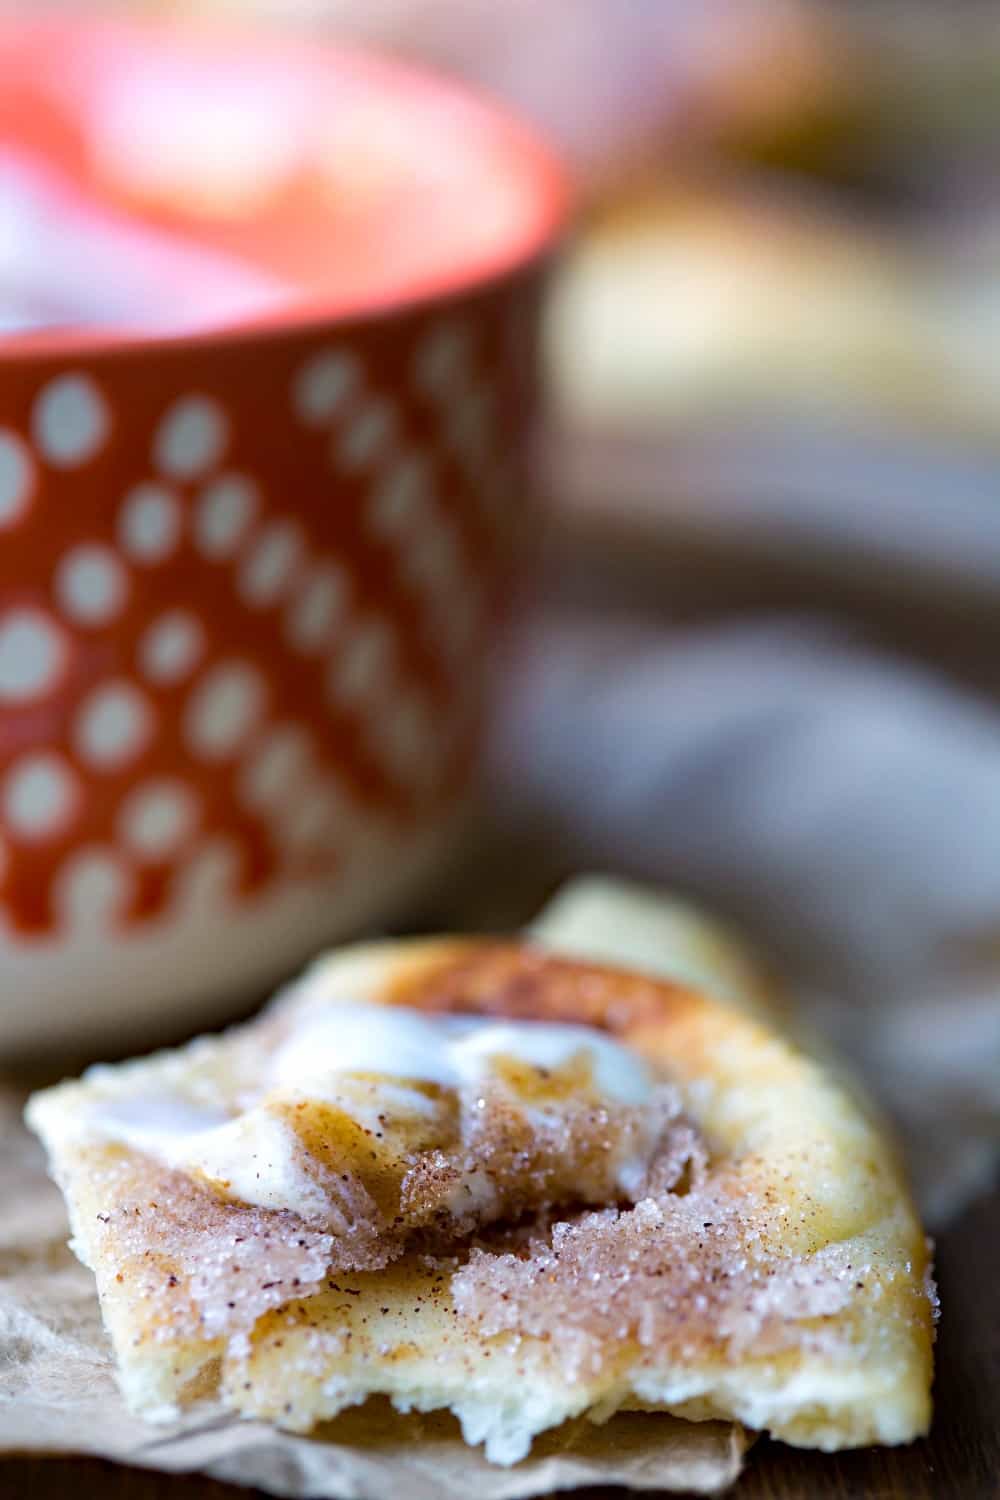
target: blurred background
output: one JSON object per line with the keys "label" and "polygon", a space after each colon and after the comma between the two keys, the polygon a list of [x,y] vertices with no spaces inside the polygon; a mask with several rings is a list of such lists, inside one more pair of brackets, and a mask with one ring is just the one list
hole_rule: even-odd
{"label": "blurred background", "polygon": [[533,440],[530,476],[539,520],[510,634],[500,655],[480,817],[459,863],[413,921],[496,926],[524,920],[567,872],[598,866],[677,886],[736,918],[784,963],[814,1015],[876,1075],[890,1104],[930,1142],[929,1179],[945,1155],[953,1176],[987,1171],[1000,1118],[1000,279],[1000,10],[986,2],[767,0],[157,0],[135,0],[123,10],[211,14],[369,41],[459,75],[503,98],[540,126],[571,162],[581,205],[575,232],[551,273],[542,336],[544,410]]}
{"label": "blurred background", "polygon": [[573,166],[582,207],[576,233],[553,270],[543,328],[544,409],[531,465],[542,531],[499,671],[480,828],[452,878],[421,920],[503,926],[526,918],[564,875],[600,866],[672,885],[731,915],[784,964],[813,1022],[854,1053],[909,1133],[926,1206],[936,1218],[990,1177],[1000,1126],[1000,378],[1000,13],[990,4],[826,4],[819,0],[367,0],[259,1],[266,18],[369,39],[462,75],[510,102],[554,139]]}

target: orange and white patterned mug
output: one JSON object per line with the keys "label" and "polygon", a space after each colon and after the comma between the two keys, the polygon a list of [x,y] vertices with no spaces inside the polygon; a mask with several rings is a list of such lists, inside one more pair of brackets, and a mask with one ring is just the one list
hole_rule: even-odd
{"label": "orange and white patterned mug", "polygon": [[[532,352],[540,266],[566,211],[562,178],[542,148],[501,114],[450,85],[369,57],[200,31],[45,21],[0,25],[0,196],[5,150],[34,194],[66,196],[59,206],[134,279],[135,260],[161,274],[163,306],[126,316],[0,333],[0,1053],[90,1033],[144,1011],[195,1016],[204,1001],[262,989],[327,940],[378,915],[440,855],[466,787],[479,725],[483,657],[507,574],[520,501],[516,457],[532,395]],[[216,88],[235,97],[251,81],[255,98],[272,90],[280,151],[251,110],[225,122],[226,151],[201,161],[202,130],[145,119],[151,103],[178,100],[218,121]],[[268,180],[231,188],[252,146]],[[394,236],[420,233],[429,230],[409,257]],[[367,178],[355,159],[367,142],[372,152]],[[220,322],[218,288],[233,294]],[[114,282],[112,264],[90,269]]]}

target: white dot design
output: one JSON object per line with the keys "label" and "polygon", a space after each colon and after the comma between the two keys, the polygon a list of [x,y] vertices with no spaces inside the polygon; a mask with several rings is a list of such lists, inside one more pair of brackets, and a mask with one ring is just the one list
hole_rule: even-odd
{"label": "white dot design", "polygon": [[243,798],[252,809],[283,808],[289,795],[303,780],[313,758],[313,747],[308,733],[297,724],[278,725],[268,732],[243,769],[240,785]]}
{"label": "white dot design", "polygon": [[413,456],[407,456],[394,463],[372,491],[366,511],[369,528],[377,536],[385,540],[398,541],[412,534],[421,524],[430,495],[428,468],[426,462]]}
{"label": "white dot design", "polygon": [[202,843],[186,861],[178,873],[176,892],[177,904],[183,909],[201,914],[207,910],[215,910],[225,906],[230,901],[237,882],[241,861],[240,848],[232,841],[219,836]]}
{"label": "white dot design", "polygon": [[342,847],[346,839],[352,819],[349,800],[339,786],[330,778],[324,778],[306,789],[276,823],[276,832],[280,840],[296,852],[304,854],[331,851]]}
{"label": "white dot design", "polygon": [[385,691],[391,679],[395,653],[393,632],[388,623],[378,617],[357,622],[329,667],[327,683],[330,700],[338,706],[353,707]]}
{"label": "white dot design", "polygon": [[264,682],[259,671],[248,663],[230,662],[212,669],[196,687],[186,705],[185,728],[188,739],[196,753],[211,761],[224,759],[238,751],[256,725],[263,710],[266,694]]}
{"label": "white dot design", "polygon": [[[280,628],[295,651],[321,656],[330,697],[359,712],[365,725],[395,692],[395,630],[385,619],[360,616],[348,626],[353,581],[338,561],[309,557],[301,529],[289,518],[260,526],[260,495],[249,475],[221,472],[231,435],[225,406],[209,394],[193,393],[164,408],[152,441],[153,472],[119,495],[113,537],[78,542],[58,560],[51,580],[56,617],[28,607],[0,614],[0,705],[33,701],[59,686],[71,646],[61,619],[78,627],[105,627],[142,599],[146,571],[174,557],[183,540],[210,561],[237,561],[233,579],[247,601],[259,607],[281,604]],[[288,823],[290,842],[303,850],[339,840],[346,819],[347,791],[323,778],[308,731],[266,724],[267,683],[251,661],[225,661],[204,675],[209,640],[194,611],[183,606],[148,616],[135,649],[136,680],[101,681],[80,701],[71,724],[74,757],[80,756],[81,774],[113,773],[145,753],[157,730],[154,687],[184,685],[182,729],[191,748],[208,761],[247,755],[239,774],[248,800]],[[421,533],[432,488],[429,464],[419,451],[399,455],[397,412],[390,401],[364,391],[361,364],[349,350],[326,350],[298,372],[292,399],[303,423],[337,428],[337,458],[348,470],[377,470],[367,515],[372,533],[392,542]],[[117,814],[120,848],[94,844],[66,861],[55,894],[70,922],[123,911],[132,878],[129,859],[165,859],[194,836],[198,807],[182,783],[144,782]],[[32,410],[32,448],[15,430],[0,427],[0,527],[18,524],[30,509],[38,480],[36,466],[81,466],[104,450],[114,414],[95,379],[73,371],[47,383]],[[23,755],[0,780],[0,813],[14,838],[51,838],[71,820],[84,793],[71,764],[56,754]],[[185,861],[200,851],[230,872],[239,848],[210,851],[198,842]],[[419,548],[416,574],[436,573]]]}
{"label": "white dot design", "polygon": [[333,454],[336,465],[350,472],[359,470],[377,463],[392,444],[397,424],[395,411],[388,402],[380,398],[373,398],[349,419],[343,431],[334,437]]}
{"label": "white dot design", "polygon": [[242,565],[239,576],[239,587],[244,598],[251,606],[261,608],[277,603],[288,587],[304,553],[304,538],[298,526],[288,521],[277,521],[262,529]]}
{"label": "white dot design", "polygon": [[142,692],[127,680],[115,680],[94,690],[81,708],[76,721],[74,737],[78,751],[83,759],[99,770],[114,770],[130,762],[144,749],[152,736],[154,719],[152,707]]}
{"label": "white dot design", "polygon": [[220,404],[211,397],[196,394],[179,399],[168,410],[162,419],[155,435],[153,449],[154,462],[162,473],[178,479],[190,479],[206,472],[222,459],[228,438],[228,421]]}
{"label": "white dot design", "polygon": [[45,613],[32,608],[15,608],[0,617],[0,705],[21,703],[43,697],[59,683],[68,653],[62,633]]}
{"label": "white dot design", "polygon": [[54,836],[63,831],[71,819],[76,806],[78,793],[72,770],[62,757],[50,752],[41,752],[21,758],[10,768],[3,782],[1,802],[5,824],[10,833],[25,840],[39,840]]}
{"label": "white dot design", "polygon": [[[71,649],[64,623],[102,628],[158,589],[146,571],[173,557],[184,541],[208,560],[237,561],[233,578],[246,600],[260,607],[282,604],[279,627],[297,652],[320,655],[330,696],[358,711],[366,728],[395,690],[396,639],[390,621],[362,615],[347,629],[353,580],[338,561],[307,556],[304,535],[294,521],[281,519],[260,527],[260,496],[248,475],[218,472],[226,457],[228,422],[223,406],[208,396],[190,396],[165,411],[152,443],[153,475],[117,494],[113,536],[76,543],[57,562],[51,583],[56,615],[26,606],[0,613],[0,704],[33,701],[59,686]],[[202,676],[209,645],[204,626],[194,611],[184,607],[147,615],[134,655],[137,679],[100,681],[80,702],[71,721],[73,765],[56,752],[25,753],[0,779],[0,819],[11,843],[60,838],[73,825],[88,784],[143,758],[155,739],[157,712],[152,686],[184,685],[182,728],[190,749],[209,762],[240,756],[238,787],[292,857],[341,853],[353,824],[368,828],[370,815],[353,808],[349,791],[321,761],[305,727],[266,723],[267,682],[251,661],[225,661]],[[201,837],[198,795],[182,781],[165,776],[142,780],[116,809],[114,828],[67,857],[55,880],[54,897],[64,925],[79,932],[108,926],[125,912],[140,863],[183,859],[173,879],[175,900],[232,894],[242,855],[237,842]],[[379,501],[370,500],[371,531],[394,540],[420,529],[431,488],[428,465],[419,453],[397,455],[397,412],[378,396],[352,405],[362,383],[356,359],[328,354],[325,365],[302,373],[297,406],[304,422],[340,422],[338,458],[349,469],[380,468]],[[75,374],[50,383],[35,402],[33,435],[38,465],[81,465],[100,452],[111,428],[111,412],[95,382]],[[30,508],[36,485],[36,458],[18,433],[0,427],[0,528],[18,523]],[[402,765],[414,759],[394,714],[388,759]]]}
{"label": "white dot design", "polygon": [[105,400],[91,378],[83,374],[71,373],[54,378],[42,389],[34,404],[32,415],[32,431],[38,449],[45,461],[58,468],[71,468],[83,465],[96,455],[103,445],[110,429],[110,416]]}
{"label": "white dot design", "polygon": [[238,474],[228,474],[220,476],[202,491],[194,517],[194,543],[203,556],[211,560],[220,560],[232,557],[240,546],[257,510],[258,498],[256,487],[248,477]]}
{"label": "white dot design", "polygon": [[[470,598],[476,587],[458,529],[434,501],[428,464],[414,455],[406,455],[393,464],[373,490],[366,510],[367,529],[394,549],[396,567],[407,588],[419,598],[427,614],[426,628],[431,640],[445,651],[448,658],[461,656],[461,643],[471,641],[472,632],[465,629],[468,616],[476,610],[475,600]],[[462,617],[463,625],[453,627],[452,616]]]}
{"label": "white dot design", "polygon": [[[427,613],[425,630],[453,667],[459,664],[473,641],[479,617],[474,584],[460,531],[436,502],[429,460],[418,452],[394,451],[395,417],[392,408],[376,398],[360,409],[351,424],[332,435],[334,459],[347,469],[380,465],[365,507],[364,520],[370,535],[394,549],[397,572]],[[474,376],[475,339],[467,323],[452,319],[437,323],[416,347],[410,372],[418,389],[439,408],[449,445],[459,461],[480,476],[493,438],[493,395],[488,385]],[[352,647],[345,646],[342,659],[332,665],[327,686],[331,702],[350,702],[365,695],[359,688],[367,669],[352,664]]]}
{"label": "white dot design", "polygon": [[[495,392],[486,378],[476,370],[475,334],[467,324],[450,320],[437,324],[418,345],[413,362],[413,379],[418,389],[438,407],[448,449],[465,472],[477,494],[481,494],[484,519],[494,528],[491,487],[493,467],[498,460]],[[428,544],[425,560],[414,563],[410,579],[416,586],[457,592],[462,587],[461,562],[454,570],[445,563],[443,553],[439,554],[440,564],[432,558],[432,544]],[[460,632],[448,632],[439,619],[433,623],[435,638],[456,641]],[[426,565],[426,581],[420,576]]]}
{"label": "white dot design", "polygon": [[66,923],[71,929],[88,930],[108,926],[124,909],[131,886],[130,873],[120,857],[110,850],[94,847],[81,850],[68,858],[60,871],[55,890],[56,899]]}
{"label": "white dot design", "polygon": [[119,516],[118,533],[123,552],[135,563],[152,565],[163,561],[176,549],[181,533],[181,511],[176,497],[168,488],[152,483],[140,483],[126,497]]}
{"label": "white dot design", "polygon": [[6,428],[0,428],[0,529],[14,525],[24,516],[30,504],[34,485],[34,465],[28,448],[17,434]]}
{"label": "white dot design", "polygon": [[58,602],[68,618],[81,625],[99,626],[113,619],[121,610],[127,597],[128,581],[124,570],[115,553],[105,546],[95,543],[79,545],[67,553],[58,566],[55,583]]}
{"label": "white dot design", "polygon": [[183,783],[161,780],[143,784],[124,803],[120,817],[120,830],[123,841],[138,857],[153,861],[168,858],[191,836],[197,821],[197,804],[193,795]]}
{"label": "white dot design", "polygon": [[461,538],[455,525],[435,507],[429,505],[423,510],[420,527],[396,540],[396,563],[404,582],[421,601],[427,613],[425,627],[429,638],[454,667],[460,665],[472,644],[481,618],[481,603],[476,582],[464,554]]}
{"label": "white dot design", "polygon": [[322,650],[327,643],[335,627],[342,619],[346,608],[348,585],[344,570],[334,563],[316,569],[290,607],[287,622],[287,634],[293,645],[304,653]]}
{"label": "white dot design", "polygon": [[205,633],[198,619],[188,611],[176,610],[161,615],[149,628],[140,642],[139,657],[141,668],[149,681],[160,684],[171,684],[182,680],[192,672],[202,655],[205,643]]}
{"label": "white dot design", "polygon": [[322,427],[331,422],[360,384],[360,368],[356,357],[347,350],[329,350],[314,356],[299,370],[293,385],[293,406],[301,421],[308,426]]}
{"label": "white dot design", "polygon": [[[303,424],[327,431],[332,466],[347,474],[371,473],[372,483],[362,516],[370,536],[392,548],[400,577],[423,606],[427,636],[450,662],[467,632],[447,627],[445,616],[456,597],[463,622],[471,612],[463,606],[468,565],[460,532],[435,503],[430,461],[420,450],[401,448],[399,414],[391,400],[365,389],[364,373],[356,356],[347,349],[328,349],[298,370],[292,388],[293,407]],[[303,654],[331,651],[326,670],[326,696],[332,710],[358,713],[367,730],[374,715],[383,716],[403,686],[395,681],[396,652],[393,630],[385,621],[361,617],[347,622],[345,601],[333,587],[306,577],[283,617],[286,637]],[[410,373],[420,393],[439,407],[446,436],[460,461],[477,462],[488,441],[491,410],[490,391],[474,379],[475,337],[467,322],[452,318],[437,321],[415,350]],[[279,547],[265,534],[243,560],[238,582],[245,599],[257,608],[272,604],[290,588],[288,546]],[[427,760],[426,744],[418,756],[412,704],[382,737],[390,747],[377,750],[385,764],[403,766],[412,781],[414,760]]]}

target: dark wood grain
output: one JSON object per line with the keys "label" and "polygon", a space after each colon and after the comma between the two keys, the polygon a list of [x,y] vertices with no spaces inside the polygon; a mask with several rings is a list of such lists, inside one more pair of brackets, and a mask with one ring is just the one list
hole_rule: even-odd
{"label": "dark wood grain", "polygon": [[[802,1453],[764,1442],[751,1452],[746,1473],[730,1493],[734,1500],[996,1500],[1000,1495],[1000,1274],[1000,1189],[971,1208],[941,1240],[937,1251],[944,1312],[938,1348],[937,1413],[931,1438],[902,1450],[871,1450],[841,1455]],[[5,1500],[239,1500],[249,1492],[197,1477],[171,1478],[93,1461],[43,1459],[0,1462],[0,1495]]]}

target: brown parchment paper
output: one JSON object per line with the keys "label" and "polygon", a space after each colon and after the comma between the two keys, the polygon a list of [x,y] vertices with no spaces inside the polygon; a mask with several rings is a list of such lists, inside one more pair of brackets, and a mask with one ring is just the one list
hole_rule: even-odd
{"label": "brown parchment paper", "polygon": [[201,1473],[282,1496],[339,1500],[462,1500],[511,1500],[587,1485],[625,1485],[632,1489],[716,1493],[737,1478],[748,1439],[739,1428],[724,1423],[690,1423],[654,1414],[621,1414],[601,1428],[581,1419],[537,1440],[530,1458],[510,1470],[496,1467],[462,1442],[456,1422],[444,1415],[402,1417],[377,1401],[328,1425],[319,1437],[300,1437],[210,1411],[171,1426],[152,1427],[127,1413],[116,1386],[110,1349],[105,1339],[92,1277],[66,1247],[67,1225],[60,1194],[46,1176],[41,1150],[20,1122],[23,1097],[10,1088],[0,1092],[0,1452],[86,1454],[168,1472]]}

